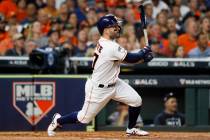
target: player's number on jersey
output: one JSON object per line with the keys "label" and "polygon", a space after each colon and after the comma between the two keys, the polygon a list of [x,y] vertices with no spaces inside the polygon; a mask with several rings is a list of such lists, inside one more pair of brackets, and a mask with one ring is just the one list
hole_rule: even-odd
{"label": "player's number on jersey", "polygon": [[95,51],[93,58],[92,69],[94,69],[96,62],[98,59],[99,55],[101,52],[103,48],[99,43],[97,43]]}
{"label": "player's number on jersey", "polygon": [[92,69],[94,69],[96,62],[98,59],[99,54],[98,56],[98,54],[94,53],[92,66]]}

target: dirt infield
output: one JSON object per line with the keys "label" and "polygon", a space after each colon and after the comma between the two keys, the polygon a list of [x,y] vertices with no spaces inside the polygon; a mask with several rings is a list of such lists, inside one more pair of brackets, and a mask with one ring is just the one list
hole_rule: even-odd
{"label": "dirt infield", "polygon": [[69,131],[71,132],[58,132],[56,136],[54,137],[48,137],[46,133],[47,132],[0,132],[0,140],[80,140],[84,139],[91,140],[113,140],[128,139],[132,139],[151,140],[210,140],[210,133],[193,133],[173,132],[151,132],[149,136],[140,137],[136,137],[132,136],[133,137],[127,137],[124,132],[114,131],[109,131],[103,132],[105,131],[95,132],[75,132]]}

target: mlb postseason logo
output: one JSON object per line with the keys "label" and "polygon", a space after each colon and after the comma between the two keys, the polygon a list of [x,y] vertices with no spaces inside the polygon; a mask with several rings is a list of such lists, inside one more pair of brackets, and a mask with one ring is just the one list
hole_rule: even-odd
{"label": "mlb postseason logo", "polygon": [[18,112],[32,125],[36,125],[54,106],[55,104],[55,82],[48,82],[43,81],[39,82],[13,82],[13,105]]}

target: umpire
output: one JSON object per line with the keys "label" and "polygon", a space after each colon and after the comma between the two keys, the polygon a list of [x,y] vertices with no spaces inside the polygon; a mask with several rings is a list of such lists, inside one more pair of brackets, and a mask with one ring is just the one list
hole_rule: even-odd
{"label": "umpire", "polygon": [[174,94],[172,93],[170,93],[168,94],[164,97],[164,107],[165,105],[164,111],[156,116],[154,122],[155,125],[159,125],[172,126],[183,126],[185,123],[185,118],[183,114],[177,111],[179,110],[177,109],[178,105],[177,100]]}

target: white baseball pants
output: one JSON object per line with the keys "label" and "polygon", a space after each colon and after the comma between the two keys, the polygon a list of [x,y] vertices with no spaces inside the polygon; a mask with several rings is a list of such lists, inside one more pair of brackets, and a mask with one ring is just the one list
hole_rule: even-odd
{"label": "white baseball pants", "polygon": [[80,122],[86,124],[90,122],[106,104],[112,99],[126,104],[130,106],[135,107],[141,106],[142,102],[142,100],[138,93],[129,85],[127,83],[120,79],[118,79],[115,86],[107,88],[108,87],[100,88],[89,79],[88,79],[85,86],[85,99],[84,104],[82,108],[78,113],[78,115],[77,117]]}

